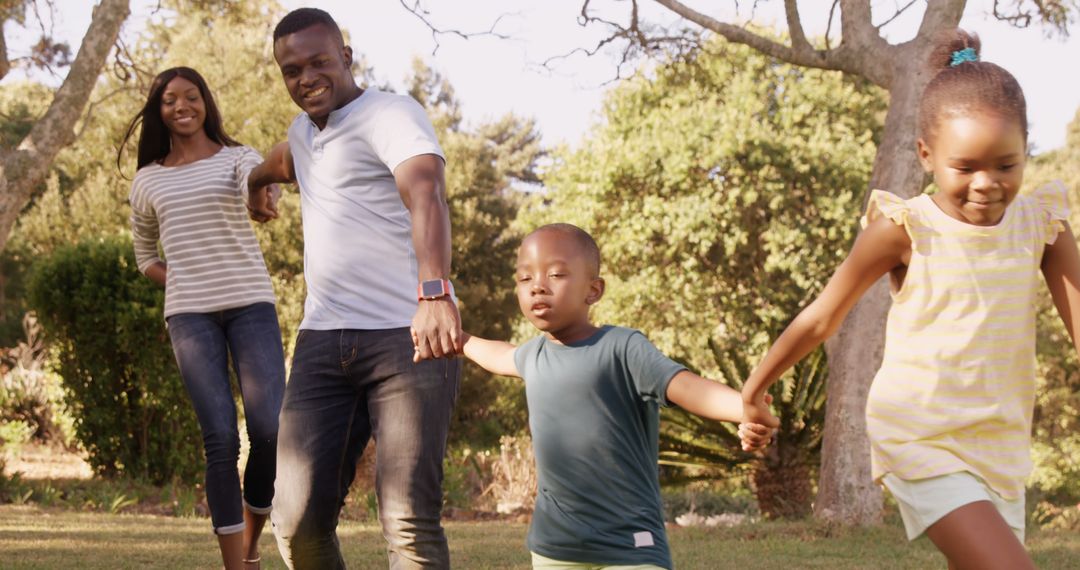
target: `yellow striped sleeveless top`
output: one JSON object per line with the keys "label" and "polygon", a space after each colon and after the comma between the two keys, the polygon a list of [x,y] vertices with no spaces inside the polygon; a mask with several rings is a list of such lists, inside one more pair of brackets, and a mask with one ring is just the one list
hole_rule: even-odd
{"label": "yellow striped sleeveless top", "polygon": [[892,292],[892,305],[888,317],[883,361],[870,389],[866,413],[875,481],[888,473],[909,481],[964,471],[980,477],[1001,496],[1012,501],[1022,496],[1031,467],[1030,438],[1035,386],[1035,297],[1042,284],[1040,265],[1045,244],[1053,243],[1068,216],[1066,189],[1058,183],[1015,198],[997,225],[988,227],[970,225],[948,216],[925,194],[906,200],[878,189],[872,193],[863,225],[883,216],[904,227],[912,241],[911,259],[902,287]]}

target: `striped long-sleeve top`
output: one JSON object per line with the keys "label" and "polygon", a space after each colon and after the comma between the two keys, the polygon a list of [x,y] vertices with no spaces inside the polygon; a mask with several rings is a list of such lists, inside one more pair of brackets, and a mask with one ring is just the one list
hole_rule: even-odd
{"label": "striped long-sleeve top", "polygon": [[129,199],[132,211],[131,222],[136,260],[140,271],[145,272],[156,262],[160,261],[157,244],[160,239],[167,265],[164,317],[180,313],[205,313],[244,306],[259,302],[275,303],[275,297],[259,245],[248,218],[246,203],[248,173],[262,161],[258,152],[247,146],[225,147],[214,155],[185,165],[167,167],[154,163],[139,169],[134,179]]}
{"label": "striped long-sleeve top", "polygon": [[946,215],[926,194],[907,200],[882,191],[873,192],[864,224],[882,215],[906,228],[912,242],[911,260],[900,289],[893,292],[893,303],[888,316],[883,362],[871,386],[866,413],[875,480],[890,472],[903,479],[919,479],[966,471],[982,479],[1001,496],[1012,501],[1024,495],[1025,481],[1031,470],[1030,437],[1035,390],[1035,297],[1042,283],[1040,266],[1045,246],[1055,241],[1068,215],[1065,188],[1059,185],[1041,188],[1028,196],[1017,196],[996,226],[973,226]]}

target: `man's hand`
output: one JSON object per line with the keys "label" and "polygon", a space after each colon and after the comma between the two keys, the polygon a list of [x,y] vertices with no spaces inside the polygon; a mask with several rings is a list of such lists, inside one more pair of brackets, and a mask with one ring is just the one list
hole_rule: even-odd
{"label": "man's hand", "polygon": [[414,362],[428,359],[454,356],[463,352],[464,338],[457,306],[449,296],[431,300],[420,300],[412,325],[412,332],[415,349]]}
{"label": "man's hand", "polygon": [[254,220],[260,223],[264,223],[278,217],[277,203],[280,197],[281,191],[279,186],[275,184],[271,184],[249,192],[249,199],[248,204],[249,216]]}

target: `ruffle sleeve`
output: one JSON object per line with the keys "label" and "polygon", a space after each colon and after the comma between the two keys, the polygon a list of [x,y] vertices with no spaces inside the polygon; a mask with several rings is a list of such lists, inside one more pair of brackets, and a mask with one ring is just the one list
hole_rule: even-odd
{"label": "ruffle sleeve", "polygon": [[1068,221],[1070,210],[1068,202],[1068,191],[1064,184],[1059,180],[1041,186],[1034,190],[1029,197],[1034,201],[1042,219],[1042,239],[1047,245],[1055,243],[1058,234],[1065,230],[1065,225]]}
{"label": "ruffle sleeve", "polygon": [[882,190],[873,190],[870,196],[865,215],[860,219],[861,227],[865,229],[868,225],[879,218],[884,217],[903,227],[911,240],[913,249],[919,250],[921,240],[917,240],[918,233],[918,219],[917,212],[913,211],[909,203],[898,195]]}

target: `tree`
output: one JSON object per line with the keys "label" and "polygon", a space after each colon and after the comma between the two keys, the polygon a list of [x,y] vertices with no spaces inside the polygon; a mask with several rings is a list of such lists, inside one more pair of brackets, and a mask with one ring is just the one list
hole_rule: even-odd
{"label": "tree", "polygon": [[[481,337],[509,340],[518,310],[513,284],[513,262],[520,235],[512,225],[522,200],[514,185],[540,182],[534,168],[542,152],[534,122],[510,115],[468,130],[463,126],[459,104],[449,81],[417,59],[407,83],[407,92],[424,106],[432,120],[447,159],[446,181],[452,231],[453,249],[452,279],[458,292],[464,329]],[[520,383],[492,376],[468,361],[465,365],[452,436],[455,441],[483,448],[496,446],[501,435],[522,431],[526,426],[523,401],[514,395],[522,393]]]}
{"label": "tree", "polygon": [[[782,328],[827,279],[855,233],[859,207],[858,190],[867,183],[885,108],[884,93],[863,80],[845,79],[841,74],[783,64],[744,46],[708,40],[701,47],[656,66],[649,74],[620,83],[605,100],[603,119],[577,151],[560,155],[544,182],[550,191],[537,197],[518,217],[523,230],[556,220],[578,224],[592,233],[601,247],[607,291],[595,314],[596,320],[641,328],[662,351],[693,369],[737,388],[772,340],[771,332]],[[824,382],[821,370],[810,361],[776,385],[773,395],[781,416],[784,441],[755,469],[761,508],[772,515],[799,515],[810,511],[810,472],[816,469],[824,402],[818,396]],[[661,459],[663,464],[710,463],[728,468],[751,458],[740,453],[730,426],[704,421],[676,410],[665,414]]]}
{"label": "tree", "polygon": [[[122,24],[130,13],[128,0],[103,0],[94,9],[91,23],[71,68],[44,115],[34,123],[30,131],[12,148],[0,148],[0,252],[4,249],[9,235],[19,214],[28,201],[34,189],[38,187],[46,176],[53,160],[62,148],[71,143],[74,137],[74,128],[89,100],[107,56],[118,37]],[[0,79],[11,69],[5,44],[0,33]],[[7,18],[14,19],[25,6],[25,2],[15,2],[9,11],[2,13]]]}
{"label": "tree", "polygon": [[[800,66],[840,71],[850,76],[863,78],[888,91],[889,105],[869,184],[860,189],[882,188],[908,198],[922,191],[927,181],[915,153],[917,108],[922,92],[931,77],[923,65],[939,33],[957,27],[967,0],[928,0],[916,37],[906,42],[891,45],[880,33],[883,26],[917,3],[911,1],[875,25],[870,0],[834,0],[829,15],[829,26],[838,7],[841,41],[833,46],[828,31],[820,43],[807,38],[797,0],[784,0],[789,43],[778,41],[749,28],[718,20],[677,0],[655,0],[659,4],[692,25],[733,42],[743,44],[779,60]],[[887,282],[883,277],[855,306],[837,335],[827,343],[829,366],[828,401],[820,485],[815,507],[817,517],[849,524],[875,523],[881,514],[881,493],[870,477],[869,443],[865,430],[864,410],[870,383],[883,355],[884,325],[889,305]],[[639,0],[630,0],[629,23],[621,24],[596,17],[589,11],[592,0],[583,0],[580,22],[584,25],[597,24],[612,27],[612,34],[596,47],[620,42],[625,46],[624,59],[634,51],[655,53],[674,43],[685,42],[688,36],[651,27],[640,19]],[[992,13],[999,18],[1022,27],[1041,20],[1063,35],[1078,4],[1072,0],[1017,0],[1006,5],[994,0]]]}
{"label": "tree", "polygon": [[[1041,496],[1062,505],[1075,505],[1080,499],[1080,377],[1080,360],[1059,315],[1048,294],[1044,293],[1040,299],[1037,345],[1039,379],[1033,425],[1033,452],[1035,466],[1031,484]],[[1046,183],[1063,182],[1068,189],[1070,202],[1073,208],[1070,221],[1074,232],[1080,229],[1080,109],[1068,127],[1065,147],[1039,155],[1030,161],[1025,176],[1025,189],[1032,189]]]}
{"label": "tree", "polygon": [[[957,27],[967,0],[928,0],[916,37],[900,44],[891,44],[881,35],[881,29],[918,3],[896,4],[895,12],[874,22],[870,0],[833,0],[828,15],[828,30],[820,42],[807,37],[797,0],[783,0],[789,42],[778,41],[752,28],[716,19],[677,0],[654,0],[664,9],[681,18],[685,28],[673,30],[644,21],[641,0],[620,1],[619,7],[598,16],[593,0],[582,0],[579,25],[606,27],[611,32],[593,47],[575,49],[590,56],[603,50],[622,46],[620,66],[638,56],[685,52],[697,44],[705,31],[793,65],[837,71],[868,80],[888,91],[890,102],[869,185],[861,190],[881,188],[909,198],[922,191],[928,182],[914,154],[918,100],[930,77],[923,65],[939,33]],[[881,493],[870,477],[869,441],[865,432],[864,410],[870,383],[883,355],[884,324],[890,302],[884,277],[861,298],[836,336],[826,344],[829,363],[828,406],[820,487],[814,510],[819,518],[850,524],[875,523],[881,516]],[[993,16],[1021,27],[1041,22],[1064,35],[1078,7],[1076,0],[992,0]],[[470,37],[458,31],[445,32],[430,23],[429,13],[418,0],[404,6],[431,27],[435,35],[446,33]],[[829,32],[838,12],[841,41],[834,46]],[[614,21],[609,15],[614,10],[629,11],[623,22]],[[756,9],[760,0],[753,0],[751,10]]]}

